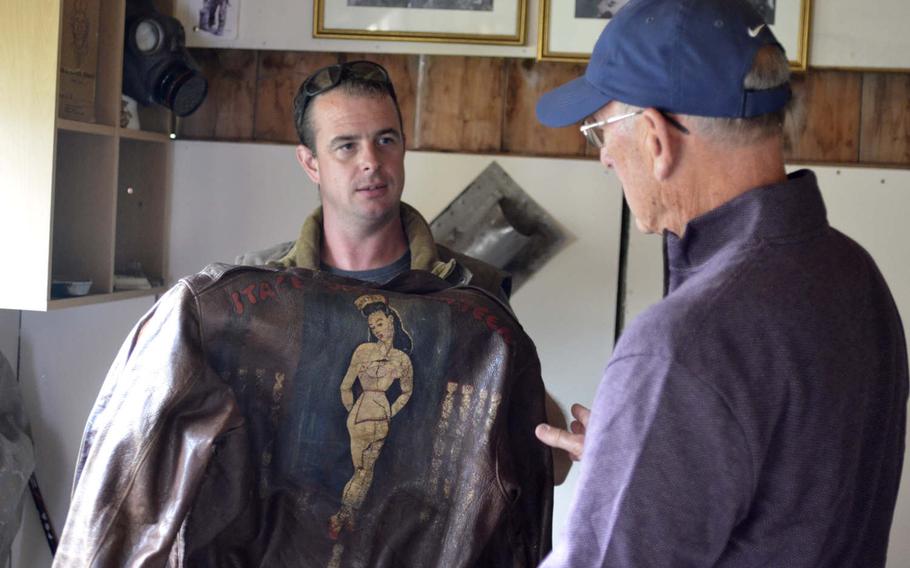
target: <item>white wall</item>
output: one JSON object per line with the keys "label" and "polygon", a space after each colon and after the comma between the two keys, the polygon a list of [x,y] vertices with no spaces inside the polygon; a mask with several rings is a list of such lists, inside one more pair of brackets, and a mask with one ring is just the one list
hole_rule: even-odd
{"label": "white wall", "polygon": [[211,262],[231,262],[241,253],[265,248],[277,243],[296,239],[304,216],[318,205],[318,194],[315,186],[311,186],[296,161],[293,146],[265,144],[203,143],[175,142],[170,219],[170,245],[166,272],[173,283],[183,276],[195,273]]}
{"label": "white wall", "polygon": [[910,17],[910,4],[904,0],[876,0],[868,5],[851,0],[814,0],[814,16],[810,44],[810,61],[812,65],[831,67],[901,69],[910,70],[910,36],[907,32],[907,22]]}
{"label": "white wall", "polygon": [[[618,257],[621,193],[615,177],[604,175],[598,161],[544,159],[410,152],[406,155],[406,188],[403,198],[431,220],[495,159],[515,181],[572,233],[576,239],[515,294],[512,303],[522,324],[537,345],[548,390],[562,404],[591,401],[604,365],[612,350]],[[316,190],[297,165],[290,146],[189,142],[176,143],[171,220],[172,240],[170,275],[194,272],[213,259],[230,260],[239,253],[295,238],[302,220],[316,204]],[[577,470],[556,492],[555,527],[563,525]]]}

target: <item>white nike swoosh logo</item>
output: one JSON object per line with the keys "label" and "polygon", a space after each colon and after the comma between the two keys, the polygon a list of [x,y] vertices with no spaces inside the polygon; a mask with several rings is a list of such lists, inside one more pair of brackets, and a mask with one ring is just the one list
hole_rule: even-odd
{"label": "white nike swoosh logo", "polygon": [[754,28],[748,28],[748,33],[750,37],[755,38],[766,25],[767,24],[761,24]]}

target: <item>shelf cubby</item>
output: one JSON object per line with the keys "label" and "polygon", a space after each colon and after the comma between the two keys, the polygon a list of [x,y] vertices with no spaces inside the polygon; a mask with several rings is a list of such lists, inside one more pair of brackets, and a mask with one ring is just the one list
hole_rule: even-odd
{"label": "shelf cubby", "polygon": [[170,172],[169,168],[171,147],[168,140],[156,141],[120,138],[119,159],[116,202],[116,222],[114,268],[116,273],[125,274],[132,272],[139,266],[153,284],[164,280],[165,218]]}
{"label": "shelf cubby", "polygon": [[90,294],[103,294],[112,292],[113,275],[112,254],[113,247],[114,193],[117,147],[114,137],[59,129],[55,165],[55,180],[51,275],[54,280],[92,280]]}

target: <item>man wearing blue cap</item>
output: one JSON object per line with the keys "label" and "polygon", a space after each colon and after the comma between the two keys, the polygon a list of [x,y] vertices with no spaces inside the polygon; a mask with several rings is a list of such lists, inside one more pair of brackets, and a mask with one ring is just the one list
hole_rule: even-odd
{"label": "man wearing blue cap", "polygon": [[555,127],[586,120],[580,130],[600,151],[600,162],[616,171],[640,230],[666,236],[670,269],[669,294],[626,328],[607,367],[590,415],[577,404],[571,433],[539,426],[539,438],[583,458],[579,485],[564,534],[543,566],[683,566],[883,566],[902,466],[908,385],[906,344],[901,322],[887,285],[866,250],[829,226],[814,174],[806,170],[785,174],[781,122],[790,95],[787,58],[759,14],[744,0],[632,0],[610,22],[596,44],[585,75],[543,96],[536,107],[540,122]]}

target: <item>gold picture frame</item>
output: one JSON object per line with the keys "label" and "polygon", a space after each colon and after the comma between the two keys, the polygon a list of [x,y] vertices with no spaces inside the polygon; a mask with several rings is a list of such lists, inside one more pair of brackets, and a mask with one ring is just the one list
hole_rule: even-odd
{"label": "gold picture frame", "polygon": [[[609,19],[582,17],[576,17],[576,2],[569,0],[540,0],[537,59],[545,61],[560,61],[576,63],[587,63],[594,45],[604,26],[609,24]],[[808,66],[808,50],[812,0],[768,0],[774,3],[775,21],[771,28],[791,58],[790,65],[792,71],[805,71]],[[622,5],[626,3],[619,0]]]}
{"label": "gold picture frame", "polygon": [[[451,3],[452,8],[422,8],[385,6],[383,0],[375,0],[375,5],[348,5],[347,0],[313,0],[313,38],[452,43],[508,45],[525,45],[526,37],[528,0],[489,0],[490,10],[460,9],[456,6],[463,0],[436,0],[429,4]],[[370,0],[360,0],[366,3]]]}

